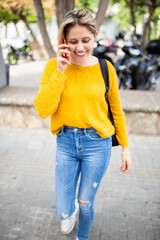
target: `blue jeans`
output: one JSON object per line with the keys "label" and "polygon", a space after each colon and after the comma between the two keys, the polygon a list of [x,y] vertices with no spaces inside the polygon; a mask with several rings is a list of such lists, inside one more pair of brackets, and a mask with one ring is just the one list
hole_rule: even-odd
{"label": "blue jeans", "polygon": [[112,140],[111,137],[107,138],[102,138],[97,132],[94,128],[80,128],[64,126],[57,135],[57,148],[56,153],[55,176],[56,202],[56,212],[58,216],[61,220],[65,219],[72,215],[75,209],[76,188],[79,175],[81,173],[80,183],[79,187],[78,196],[78,200],[82,202],[87,203],[86,205],[79,203],[79,219],[78,236],[79,240],[84,240],[88,239],[90,229],[94,216],[94,206],[95,196],[103,176],[109,164],[111,153]]}

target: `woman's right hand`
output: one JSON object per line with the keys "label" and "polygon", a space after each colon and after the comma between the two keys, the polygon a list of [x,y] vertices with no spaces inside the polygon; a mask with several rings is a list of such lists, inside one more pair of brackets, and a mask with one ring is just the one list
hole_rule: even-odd
{"label": "woman's right hand", "polygon": [[63,56],[63,54],[67,54],[70,55],[70,51],[68,49],[69,45],[65,44],[62,44],[58,46],[57,59],[57,69],[63,73],[64,73],[65,69],[67,68],[68,64],[72,64]]}

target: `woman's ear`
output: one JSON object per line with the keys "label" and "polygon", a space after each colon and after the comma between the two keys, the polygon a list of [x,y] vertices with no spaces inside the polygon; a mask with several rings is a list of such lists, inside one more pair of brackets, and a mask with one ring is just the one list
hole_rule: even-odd
{"label": "woman's ear", "polygon": [[94,37],[96,39],[98,35],[98,34],[97,30]]}

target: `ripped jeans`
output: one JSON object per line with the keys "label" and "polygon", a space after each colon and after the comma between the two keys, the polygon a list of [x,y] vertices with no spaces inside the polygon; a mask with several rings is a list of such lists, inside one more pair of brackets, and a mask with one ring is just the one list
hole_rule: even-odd
{"label": "ripped jeans", "polygon": [[61,220],[65,219],[72,215],[75,209],[76,188],[79,175],[81,172],[80,181],[78,196],[78,200],[87,204],[85,205],[79,203],[79,217],[78,236],[79,240],[84,240],[88,239],[90,229],[94,216],[94,205],[95,197],[96,193],[104,174],[106,171],[110,160],[111,154],[112,138],[102,138],[97,132],[94,128],[80,128],[64,126],[57,135],[56,163],[55,166],[55,178],[56,200],[56,212],[58,216]]}

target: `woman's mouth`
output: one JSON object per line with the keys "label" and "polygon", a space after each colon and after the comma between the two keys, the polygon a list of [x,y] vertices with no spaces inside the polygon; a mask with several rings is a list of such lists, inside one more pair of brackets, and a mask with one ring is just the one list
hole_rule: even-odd
{"label": "woman's mouth", "polygon": [[83,57],[86,53],[86,51],[82,51],[84,52],[75,52],[75,54],[79,57]]}

